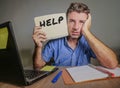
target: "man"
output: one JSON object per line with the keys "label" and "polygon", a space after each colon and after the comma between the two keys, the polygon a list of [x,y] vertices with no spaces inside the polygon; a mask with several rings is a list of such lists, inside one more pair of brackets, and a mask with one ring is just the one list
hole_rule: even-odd
{"label": "man", "polygon": [[77,66],[86,65],[90,63],[90,57],[97,58],[98,60],[101,64],[102,65],[108,68],[114,68],[116,67],[118,63],[116,55],[112,50],[105,45],[99,40],[90,32],[91,20],[90,10],[89,9],[85,4],[81,3],[71,3],[70,7],[68,9],[66,14],[67,16],[67,20],[69,36],[62,38],[57,39],[49,41],[45,46],[43,50],[42,49],[42,42],[45,42],[46,40],[46,35],[41,29],[41,27],[38,27],[38,26],[34,28],[33,39],[36,45],[35,47],[34,58],[34,67],[36,68],[40,68],[46,64],[46,62],[49,62],[51,58],[53,58],[56,66]]}

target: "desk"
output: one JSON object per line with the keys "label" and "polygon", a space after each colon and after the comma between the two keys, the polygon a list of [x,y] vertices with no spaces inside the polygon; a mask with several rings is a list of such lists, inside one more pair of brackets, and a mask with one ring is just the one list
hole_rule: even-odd
{"label": "desk", "polygon": [[62,77],[62,75],[57,82],[55,84],[51,83],[51,81],[58,72],[61,68],[62,69],[61,67],[59,70],[52,74],[36,82],[31,85],[27,86],[18,86],[11,84],[0,82],[0,88],[120,88],[120,78],[116,78],[104,80],[95,81],[83,83],[80,83],[72,85],[65,85],[63,80]]}

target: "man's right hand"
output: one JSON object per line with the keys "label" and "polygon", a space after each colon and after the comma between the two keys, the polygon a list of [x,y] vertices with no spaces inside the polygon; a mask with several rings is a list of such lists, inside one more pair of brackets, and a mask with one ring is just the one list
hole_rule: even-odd
{"label": "man's right hand", "polygon": [[40,26],[35,26],[34,29],[32,37],[34,41],[34,42],[36,45],[36,46],[41,48],[42,46],[42,42],[45,42],[47,38],[45,33],[42,31]]}
{"label": "man's right hand", "polygon": [[47,38],[46,39],[46,35],[42,30],[40,26],[35,26],[34,29],[32,37],[36,46],[35,49],[33,57],[33,65],[34,69],[36,69],[40,68],[46,64],[46,63],[42,58],[41,51],[42,53],[42,46],[43,46],[42,42],[45,42]]}

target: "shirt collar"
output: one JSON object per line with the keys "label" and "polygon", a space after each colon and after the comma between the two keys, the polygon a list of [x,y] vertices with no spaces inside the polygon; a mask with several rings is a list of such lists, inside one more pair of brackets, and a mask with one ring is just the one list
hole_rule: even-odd
{"label": "shirt collar", "polygon": [[[81,36],[78,41],[78,47],[82,41],[83,41],[84,37],[85,36]],[[66,46],[68,47],[69,46],[67,41],[67,37],[64,37],[65,45]]]}
{"label": "shirt collar", "polygon": [[68,46],[67,39],[67,37],[64,38],[65,44],[67,46]]}

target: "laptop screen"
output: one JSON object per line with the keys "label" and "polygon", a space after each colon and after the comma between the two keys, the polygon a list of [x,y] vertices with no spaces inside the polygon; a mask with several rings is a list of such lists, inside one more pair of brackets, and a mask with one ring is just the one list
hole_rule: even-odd
{"label": "laptop screen", "polygon": [[8,31],[7,27],[2,27],[4,28],[0,28],[0,50],[6,49],[7,47],[6,48],[7,44],[8,36]]}
{"label": "laptop screen", "polygon": [[12,28],[11,22],[7,22],[0,24],[0,61],[1,59],[0,64],[2,64],[9,65],[7,64],[13,65],[10,63],[10,62],[14,63],[13,66],[14,65],[18,59],[19,57],[17,54],[17,50],[15,49],[17,49],[15,40]]}
{"label": "laptop screen", "polygon": [[[0,74],[0,81],[7,81],[12,82],[11,78],[12,79],[15,78],[14,82],[15,81],[19,81],[18,80],[21,82],[22,82],[24,81],[20,81],[24,79],[23,74],[22,70],[23,71],[22,65],[18,51],[16,42],[14,34],[12,27],[12,26],[11,22],[6,22],[1,24],[0,25],[0,71],[1,69]],[[7,77],[12,77],[10,78]]]}

